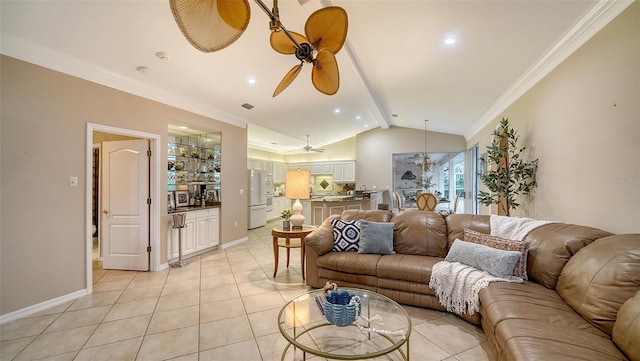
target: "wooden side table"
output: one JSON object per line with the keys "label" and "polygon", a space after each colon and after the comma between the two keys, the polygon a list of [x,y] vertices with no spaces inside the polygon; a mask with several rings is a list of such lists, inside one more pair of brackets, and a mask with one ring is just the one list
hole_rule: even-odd
{"label": "wooden side table", "polygon": [[[296,229],[284,230],[281,228],[276,228],[272,229],[273,242],[274,258],[275,264],[273,277],[275,278],[278,270],[279,256],[279,248],[282,247],[286,248],[287,256],[287,267],[289,267],[290,253],[290,248],[301,248],[301,269],[302,279],[305,280],[305,245],[304,238],[316,228],[314,226],[304,225],[302,229]],[[290,239],[300,239],[300,242],[291,243]],[[278,241],[280,237],[285,239],[284,243]]]}

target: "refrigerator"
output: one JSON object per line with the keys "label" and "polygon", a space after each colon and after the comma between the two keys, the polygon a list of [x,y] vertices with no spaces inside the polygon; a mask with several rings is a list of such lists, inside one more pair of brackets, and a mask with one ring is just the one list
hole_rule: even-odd
{"label": "refrigerator", "polygon": [[249,193],[248,197],[249,202],[248,207],[248,228],[252,229],[266,225],[266,200],[267,194],[266,190],[265,175],[262,170],[248,170],[248,183]]}

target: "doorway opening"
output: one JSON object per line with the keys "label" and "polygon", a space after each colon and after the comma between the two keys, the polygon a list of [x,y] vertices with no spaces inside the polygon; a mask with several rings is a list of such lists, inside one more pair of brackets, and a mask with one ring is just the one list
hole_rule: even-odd
{"label": "doorway opening", "polygon": [[148,141],[151,152],[149,159],[149,195],[151,202],[149,209],[149,222],[148,227],[150,251],[149,256],[149,271],[156,271],[160,269],[160,175],[160,135],[92,123],[87,123],[86,148],[86,172],[85,176],[86,192],[86,228],[86,287],[88,293],[92,293],[93,277],[94,235],[100,225],[98,223],[94,232],[94,218],[96,214],[96,209],[100,209],[100,205],[94,205],[96,186],[94,182],[94,161],[95,157],[94,134],[103,133],[146,140]]}

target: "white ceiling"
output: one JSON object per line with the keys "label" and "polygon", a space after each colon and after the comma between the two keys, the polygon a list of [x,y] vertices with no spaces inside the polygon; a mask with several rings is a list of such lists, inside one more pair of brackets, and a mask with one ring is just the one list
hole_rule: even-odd
{"label": "white ceiling", "polygon": [[[337,55],[341,79],[340,89],[335,96],[325,96],[313,88],[310,77],[311,66],[306,65],[294,83],[275,99],[270,96],[284,74],[298,62],[294,57],[277,53],[269,47],[268,16],[252,1],[251,21],[246,32],[229,47],[214,53],[202,53],[191,46],[179,30],[171,14],[168,1],[3,1],[1,7],[2,53],[240,126],[249,124],[249,144],[253,147],[283,152],[302,148],[309,133],[311,146],[320,147],[377,127],[401,126],[422,130],[428,118],[428,130],[470,136],[484,124],[499,114],[501,110],[597,30],[616,14],[605,16],[612,2],[595,0],[505,1],[335,0],[334,4],[344,7],[350,17],[347,44]],[[280,0],[280,19],[288,29],[302,33],[306,19],[314,10],[331,3],[325,0]],[[449,47],[441,41],[447,36],[456,36],[458,43]],[[167,52],[169,60],[159,60],[157,52]],[[175,119],[176,125],[189,124],[189,119]],[[256,106],[251,110],[241,108],[243,102]],[[149,68],[145,74],[135,70],[141,66]],[[256,85],[247,84],[248,77],[256,78]]]}

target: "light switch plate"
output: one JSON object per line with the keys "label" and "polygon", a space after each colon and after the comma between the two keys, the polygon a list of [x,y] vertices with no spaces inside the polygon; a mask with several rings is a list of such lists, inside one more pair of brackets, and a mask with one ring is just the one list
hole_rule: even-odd
{"label": "light switch plate", "polygon": [[69,181],[69,185],[72,187],[77,187],[78,185],[78,177],[70,177]]}

